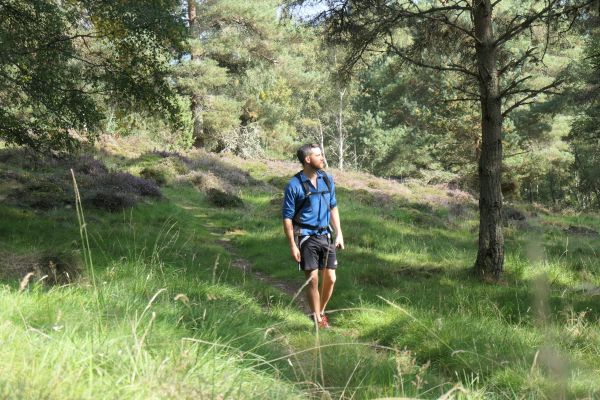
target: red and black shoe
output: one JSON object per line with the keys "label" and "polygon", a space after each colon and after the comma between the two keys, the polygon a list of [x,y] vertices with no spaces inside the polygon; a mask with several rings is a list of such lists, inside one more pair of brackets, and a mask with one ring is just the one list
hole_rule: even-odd
{"label": "red and black shoe", "polygon": [[329,329],[330,327],[328,319],[323,313],[321,316],[321,321],[317,321],[314,314],[313,314],[308,317],[321,329]]}
{"label": "red and black shoe", "polygon": [[319,328],[325,329],[329,329],[330,327],[329,321],[327,316],[325,314],[321,314],[321,322],[319,322]]}
{"label": "red and black shoe", "polygon": [[317,323],[319,328],[322,329],[329,329],[330,327],[330,326],[327,319],[326,318],[322,318],[321,321],[320,321]]}

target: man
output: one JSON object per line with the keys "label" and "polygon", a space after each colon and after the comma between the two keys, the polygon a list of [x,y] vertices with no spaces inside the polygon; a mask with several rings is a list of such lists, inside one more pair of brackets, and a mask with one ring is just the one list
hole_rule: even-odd
{"label": "man", "polygon": [[[307,299],[315,322],[322,328],[329,328],[328,319],[325,315],[325,308],[332,294],[336,278],[336,270],[337,266],[336,249],[344,249],[344,243],[335,193],[335,187],[333,181],[322,169],[326,162],[318,144],[306,144],[298,149],[297,156],[302,165],[303,169],[291,179],[285,189],[282,214],[284,231],[289,243],[291,256],[299,264],[299,269],[303,271],[307,280]],[[335,233],[335,241],[332,243],[330,223]],[[321,271],[322,285],[319,293],[319,271]]]}

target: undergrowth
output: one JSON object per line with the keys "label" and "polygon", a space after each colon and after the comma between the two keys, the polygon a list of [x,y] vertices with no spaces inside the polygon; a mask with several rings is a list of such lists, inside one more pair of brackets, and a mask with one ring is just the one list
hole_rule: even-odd
{"label": "undergrowth", "polygon": [[[377,397],[460,398],[590,398],[600,396],[597,379],[600,342],[599,307],[595,298],[600,292],[600,267],[594,246],[600,221],[596,216],[518,213],[519,220],[506,220],[506,271],[501,284],[483,284],[468,273],[476,252],[477,214],[472,202],[448,197],[443,188],[425,188],[429,202],[418,202],[420,187],[412,182],[409,197],[402,197],[407,188],[384,192],[381,186],[359,190],[341,183],[337,192],[347,249],[339,253],[338,281],[328,311],[333,329],[319,332],[288,295],[258,279],[257,271],[281,282],[301,282],[282,235],[279,196],[287,177],[281,173],[296,167],[268,168],[261,163],[196,154],[184,155],[155,153],[130,159],[98,154],[107,171],[137,173],[175,157],[179,166],[162,185],[163,200],[142,202],[112,214],[83,205],[79,224],[75,206],[39,209],[0,204],[0,253],[18,258],[48,252],[71,254],[84,263],[82,276],[48,285],[40,275],[23,284],[18,278],[4,276],[0,290],[0,396],[4,398],[373,398]],[[211,201],[211,188],[240,199],[233,209]],[[8,156],[0,160],[19,174],[51,173],[53,169],[17,167]],[[242,256],[252,264],[252,270],[236,268],[235,258]],[[103,168],[89,161],[87,175]],[[343,183],[352,179],[334,171]],[[0,195],[16,188],[1,186]],[[223,242],[233,243],[235,254]]]}

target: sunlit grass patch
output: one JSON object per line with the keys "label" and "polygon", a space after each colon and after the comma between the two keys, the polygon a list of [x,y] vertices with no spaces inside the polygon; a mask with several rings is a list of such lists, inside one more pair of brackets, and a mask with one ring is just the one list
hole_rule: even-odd
{"label": "sunlit grass patch", "polygon": [[[339,267],[335,293],[327,309],[333,329],[319,332],[289,294],[255,277],[254,271],[291,286],[305,281],[291,257],[281,226],[280,191],[290,177],[259,162],[241,161],[252,173],[235,167],[236,159],[190,154],[192,172],[201,170],[230,185],[244,202],[244,207],[229,209],[209,203],[205,189],[180,181],[163,188],[164,201],[141,203],[116,213],[85,209],[96,280],[85,275],[69,285],[50,288],[34,280],[20,293],[17,281],[6,281],[0,288],[0,356],[7,362],[0,369],[0,397],[12,398],[192,398],[359,398],[396,397],[437,398],[449,393],[457,398],[541,398],[564,392],[567,398],[599,396],[600,388],[596,380],[600,343],[599,269],[594,236],[568,226],[599,227],[597,216],[530,215],[526,224],[507,223],[504,279],[498,284],[484,284],[470,274],[477,250],[477,214],[472,203],[446,203],[444,187],[421,190],[415,182],[407,198],[404,187],[384,196],[375,192],[386,188],[383,181],[366,182],[360,192],[340,184],[338,198],[347,249],[338,253]],[[39,213],[0,206],[2,251],[21,254],[47,249],[82,252],[75,209],[63,208]],[[136,160],[117,160],[111,165],[139,166],[159,160],[151,156]],[[419,197],[435,196],[423,204]],[[237,258],[247,259],[242,269]]]}

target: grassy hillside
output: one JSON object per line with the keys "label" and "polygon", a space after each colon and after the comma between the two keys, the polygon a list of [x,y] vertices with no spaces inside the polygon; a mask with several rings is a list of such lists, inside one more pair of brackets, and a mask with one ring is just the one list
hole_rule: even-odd
{"label": "grassy hillside", "polygon": [[[39,160],[18,149],[0,149],[0,343],[0,395],[4,398],[371,398],[379,397],[460,398],[600,398],[599,368],[600,330],[599,322],[600,264],[596,256],[600,220],[596,215],[553,214],[541,208],[510,206],[506,224],[506,275],[501,284],[484,284],[467,273],[475,257],[478,227],[476,201],[465,192],[411,182],[402,184],[366,175],[334,171],[347,249],[339,254],[340,269],[329,313],[334,329],[317,332],[291,294],[303,283],[283,238],[280,217],[281,190],[298,166],[292,163],[219,157],[199,152],[181,155],[130,148],[117,154],[106,147],[94,155],[65,160]],[[86,224],[80,230],[72,188],[71,167],[79,185]],[[82,246],[82,235],[89,238],[89,247]]]}

